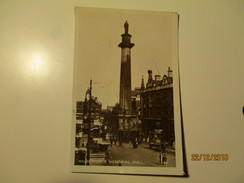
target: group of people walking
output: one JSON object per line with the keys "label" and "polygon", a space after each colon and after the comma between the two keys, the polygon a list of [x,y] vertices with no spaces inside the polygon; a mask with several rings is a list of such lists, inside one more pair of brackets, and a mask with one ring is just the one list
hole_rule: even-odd
{"label": "group of people walking", "polygon": [[117,145],[117,141],[121,147],[122,145],[122,139],[117,137],[118,136],[112,135],[109,137],[110,144],[111,148],[113,145]]}
{"label": "group of people walking", "polygon": [[168,160],[167,159],[166,154],[161,151],[159,156],[159,160],[160,164],[167,165],[168,164]]}

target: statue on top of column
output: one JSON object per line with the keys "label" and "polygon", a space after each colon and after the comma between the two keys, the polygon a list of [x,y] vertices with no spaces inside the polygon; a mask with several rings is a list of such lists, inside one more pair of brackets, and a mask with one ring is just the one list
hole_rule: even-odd
{"label": "statue on top of column", "polygon": [[125,30],[125,34],[128,34],[128,30],[129,26],[128,22],[126,21],[124,25]]}

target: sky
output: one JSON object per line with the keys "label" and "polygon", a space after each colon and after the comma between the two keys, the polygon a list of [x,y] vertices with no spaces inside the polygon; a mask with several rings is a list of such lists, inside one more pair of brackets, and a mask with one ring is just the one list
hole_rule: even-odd
{"label": "sky", "polygon": [[124,33],[124,24],[126,20],[129,24],[129,33],[132,35],[131,42],[136,45],[131,49],[131,69],[132,89],[141,86],[141,80],[143,76],[146,83],[148,76],[147,71],[152,70],[154,75],[159,74],[162,76],[167,73],[168,67],[171,67],[173,71],[176,64],[174,64],[177,51],[176,43],[178,30],[177,29],[178,21],[176,13],[149,11],[122,10],[112,9],[75,7],[75,41],[74,62],[73,85],[73,103],[79,100],[84,100],[86,91],[89,86],[90,78],[93,82],[92,95],[98,98],[104,108],[115,105],[119,100],[120,65],[121,61],[121,50],[118,46],[122,39],[120,35]]}

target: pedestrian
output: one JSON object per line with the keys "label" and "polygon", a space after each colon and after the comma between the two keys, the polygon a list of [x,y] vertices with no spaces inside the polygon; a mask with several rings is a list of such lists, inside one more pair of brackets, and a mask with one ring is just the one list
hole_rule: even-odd
{"label": "pedestrian", "polygon": [[163,165],[164,165],[168,164],[166,155],[164,153],[163,158]]}
{"label": "pedestrian", "polygon": [[123,142],[121,141],[123,141],[120,137],[119,140],[119,146],[122,146]]}
{"label": "pedestrian", "polygon": [[146,139],[147,144],[148,143],[150,142],[150,138],[148,136]]}
{"label": "pedestrian", "polygon": [[108,133],[106,135],[106,140],[107,142],[110,138],[108,137],[110,137]]}
{"label": "pedestrian", "polygon": [[117,136],[114,136],[114,143],[116,147],[117,141]]}
{"label": "pedestrian", "polygon": [[163,164],[163,152],[161,151],[159,155],[159,158],[160,164]]}
{"label": "pedestrian", "polygon": [[137,148],[139,143],[137,138],[135,138],[135,148]]}
{"label": "pedestrian", "polygon": [[110,136],[110,142],[112,148],[113,142],[113,138],[114,137]]}
{"label": "pedestrian", "polygon": [[107,164],[109,164],[109,163],[112,159],[112,157],[111,150],[107,150],[105,153],[105,159]]}

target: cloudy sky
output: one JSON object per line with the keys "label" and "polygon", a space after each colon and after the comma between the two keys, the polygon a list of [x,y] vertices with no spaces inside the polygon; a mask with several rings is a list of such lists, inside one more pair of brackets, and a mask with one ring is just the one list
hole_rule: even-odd
{"label": "cloudy sky", "polygon": [[121,36],[124,32],[124,24],[126,20],[129,24],[129,33],[132,35],[131,42],[135,44],[131,51],[132,89],[141,85],[141,79],[143,75],[146,82],[148,77],[147,72],[149,69],[153,71],[153,75],[158,74],[162,75],[167,74],[168,67],[172,67],[174,72],[176,53],[177,23],[177,13],[143,11],[123,10],[108,9],[88,8],[75,7],[75,41],[74,64],[73,95],[73,102],[80,100],[84,100],[85,93],[89,86],[89,81],[92,77],[93,83],[93,95],[97,97],[100,102],[102,102],[104,109],[108,105],[113,105],[119,101],[120,61],[121,63],[121,48],[117,47],[121,40]]}

